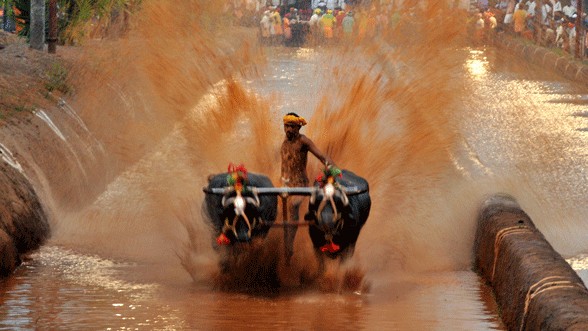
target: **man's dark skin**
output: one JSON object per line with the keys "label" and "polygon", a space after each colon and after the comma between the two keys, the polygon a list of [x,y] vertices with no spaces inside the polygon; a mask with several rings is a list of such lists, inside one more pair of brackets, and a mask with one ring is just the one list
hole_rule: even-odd
{"label": "man's dark skin", "polygon": [[[282,181],[285,186],[292,187],[305,187],[309,186],[309,180],[306,170],[308,151],[316,157],[326,166],[334,165],[333,161],[325,154],[321,152],[309,138],[299,132],[302,125],[291,122],[283,124],[286,137],[281,146],[281,171]],[[289,216],[287,221],[292,222],[298,222],[299,216],[299,209],[305,197],[297,196],[290,196],[288,199],[288,206]],[[297,230],[296,226],[284,228],[284,235],[286,250],[286,259],[288,264],[293,252],[294,238]],[[287,115],[299,116],[292,112]]]}

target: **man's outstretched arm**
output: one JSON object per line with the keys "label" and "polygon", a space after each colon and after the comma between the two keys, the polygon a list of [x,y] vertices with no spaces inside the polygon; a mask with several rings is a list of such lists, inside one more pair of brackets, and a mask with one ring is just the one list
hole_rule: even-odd
{"label": "man's outstretched arm", "polygon": [[315,144],[308,137],[304,136],[303,138],[305,143],[308,147],[309,151],[316,157],[326,166],[331,166],[335,165],[334,161],[327,155],[321,152]]}

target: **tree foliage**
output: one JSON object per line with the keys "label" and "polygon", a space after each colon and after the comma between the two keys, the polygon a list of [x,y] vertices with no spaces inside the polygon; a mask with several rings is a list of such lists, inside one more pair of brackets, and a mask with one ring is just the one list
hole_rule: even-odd
{"label": "tree foliage", "polygon": [[[74,44],[83,42],[86,38],[93,37],[104,37],[115,34],[119,36],[121,31],[125,30],[128,23],[124,18],[128,16],[139,8],[142,0],[57,0],[58,8],[58,27],[59,39],[62,44]],[[30,19],[30,0],[0,0],[10,8],[14,9],[14,16],[17,22],[19,34],[24,36],[28,36]],[[46,17],[47,23],[49,19],[49,0],[45,0],[47,13]]]}

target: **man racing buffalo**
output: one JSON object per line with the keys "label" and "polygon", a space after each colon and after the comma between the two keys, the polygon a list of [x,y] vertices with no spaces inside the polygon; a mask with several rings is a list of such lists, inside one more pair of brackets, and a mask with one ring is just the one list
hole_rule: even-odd
{"label": "man racing buffalo", "polygon": [[[309,186],[309,181],[306,169],[308,152],[312,153],[316,157],[327,167],[334,166],[334,162],[325,154],[321,152],[311,139],[300,133],[301,127],[307,124],[306,120],[302,117],[295,113],[287,113],[283,119],[285,138],[281,147],[281,177],[283,185],[289,187],[305,187]],[[286,251],[286,262],[288,265],[293,254],[294,239],[297,231],[297,226],[286,226],[284,229],[284,239]],[[299,209],[305,197],[300,196],[291,196],[288,200],[288,204],[287,208],[289,213],[287,222],[297,223],[299,219]]]}

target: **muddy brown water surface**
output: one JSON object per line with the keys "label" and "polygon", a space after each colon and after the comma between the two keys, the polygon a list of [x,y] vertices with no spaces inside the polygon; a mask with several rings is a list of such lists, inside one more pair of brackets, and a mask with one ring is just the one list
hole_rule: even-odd
{"label": "muddy brown water surface", "polygon": [[[358,72],[343,67],[357,57],[334,49],[289,49],[277,47],[265,49],[269,65],[260,75],[239,77],[234,83],[218,83],[153,151],[113,180],[97,198],[80,212],[57,213],[52,239],[20,267],[14,275],[0,282],[0,328],[14,330],[41,329],[175,330],[314,329],[373,330],[504,330],[489,290],[470,268],[477,209],[487,195],[504,191],[514,196],[546,237],[584,279],[588,280],[586,210],[587,119],[584,108],[588,98],[587,90],[491,48],[455,50],[460,63],[440,76],[399,61],[390,67],[357,62]],[[371,215],[361,235],[354,257],[342,266],[332,262],[323,276],[308,281],[301,277],[317,269],[305,228],[298,231],[293,264],[286,268],[281,257],[281,229],[273,229],[264,247],[258,249],[238,275],[219,275],[216,252],[211,248],[211,236],[200,213],[206,173],[222,172],[229,162],[243,162],[253,171],[266,173],[277,183],[282,114],[293,110],[310,120],[303,130],[342,167],[349,168],[369,179],[373,204]],[[265,292],[250,289],[270,277],[278,277],[280,286]],[[309,167],[310,176],[319,168],[312,161]],[[186,157],[194,148],[201,158]],[[239,145],[245,138],[254,142]],[[378,72],[388,73],[376,80]],[[356,286],[348,287],[351,277]]]}

